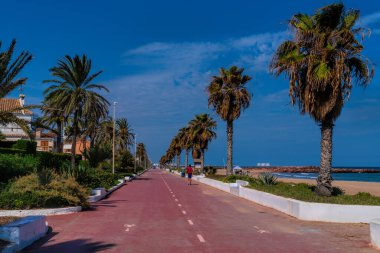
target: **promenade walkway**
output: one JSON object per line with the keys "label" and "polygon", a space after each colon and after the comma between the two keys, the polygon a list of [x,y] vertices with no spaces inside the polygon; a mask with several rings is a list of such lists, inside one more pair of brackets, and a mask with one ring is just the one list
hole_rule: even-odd
{"label": "promenade walkway", "polygon": [[221,191],[200,184],[189,186],[185,180],[176,176],[157,170],[151,170],[136,180],[118,190],[108,198],[94,205],[94,210],[76,214],[48,217],[48,221],[53,230],[47,237],[36,243],[23,252],[32,253],[61,253],[66,252],[79,253],[83,252],[148,253],[183,253],[187,252],[196,253],[206,252],[213,253],[234,252],[271,253],[302,252],[325,253],[334,252],[357,253],[378,252],[369,247],[369,225],[357,224],[337,224],[299,221],[293,218],[268,208],[263,207]]}

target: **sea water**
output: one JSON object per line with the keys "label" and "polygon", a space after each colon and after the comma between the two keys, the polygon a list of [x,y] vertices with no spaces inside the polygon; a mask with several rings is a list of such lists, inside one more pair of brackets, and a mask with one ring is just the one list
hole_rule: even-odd
{"label": "sea water", "polygon": [[[380,173],[332,173],[332,176],[334,180],[341,181],[352,181],[371,182],[380,182]],[[272,173],[275,175],[279,177],[280,178],[286,178],[305,179],[316,179],[318,175],[318,173]],[[352,169],[373,169],[380,170],[380,167],[376,167],[366,168],[361,167],[359,168],[349,168]]]}

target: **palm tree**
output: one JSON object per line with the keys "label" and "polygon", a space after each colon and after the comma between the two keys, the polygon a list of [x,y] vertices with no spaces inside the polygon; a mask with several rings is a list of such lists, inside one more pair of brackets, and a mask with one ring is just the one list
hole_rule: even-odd
{"label": "palm tree", "polygon": [[[0,52],[0,99],[5,97],[16,88],[21,86],[26,83],[27,78],[20,78],[16,79],[19,73],[32,58],[31,54],[25,51],[23,51],[17,56],[15,60],[12,60],[16,44],[16,40],[12,40],[9,48],[4,51]],[[28,122],[22,119],[18,118],[14,113],[23,110],[33,108],[32,106],[24,106],[19,108],[13,108],[10,110],[4,111],[0,111],[0,124],[5,125],[11,123],[17,124],[24,131],[31,136],[30,128]],[[0,41],[0,49],[2,45]]]}
{"label": "palm tree", "polygon": [[213,79],[207,88],[209,94],[208,103],[209,107],[212,107],[223,120],[227,122],[227,174],[233,174],[233,170],[232,166],[233,162],[233,121],[240,117],[242,111],[249,107],[251,99],[251,95],[245,86],[251,78],[247,75],[242,75],[244,69],[233,66],[229,69],[220,68],[220,76],[214,76]]}
{"label": "palm tree", "polygon": [[41,109],[44,114],[42,117],[38,118],[35,122],[36,127],[46,129],[51,131],[57,135],[57,151],[59,152],[63,152],[63,141],[62,137],[64,129],[63,130],[63,125],[65,121],[65,117],[60,109],[51,108],[46,103],[45,104],[46,100],[43,107],[42,105]]}
{"label": "palm tree", "polygon": [[216,138],[216,134],[214,130],[216,129],[216,122],[207,114],[197,114],[194,119],[189,122],[189,130],[190,142],[192,143],[193,153],[193,159],[201,159],[201,169],[203,172],[204,164],[204,154],[208,147],[209,142],[213,139]]}
{"label": "palm tree", "polygon": [[128,149],[133,145],[134,139],[134,135],[133,130],[128,122],[126,118],[121,118],[116,120],[116,145],[119,147],[120,151],[124,151]]}
{"label": "palm tree", "polygon": [[332,159],[332,140],[334,123],[341,113],[345,101],[349,98],[354,80],[357,85],[364,87],[368,85],[374,74],[373,68],[369,61],[361,55],[363,48],[359,37],[365,30],[356,26],[356,22],[359,17],[359,10],[346,11],[342,3],[329,5],[320,9],[313,15],[301,14],[294,15],[289,23],[294,32],[294,39],[282,43],[277,50],[269,67],[276,76],[284,73],[289,77],[290,85],[290,94],[292,105],[297,104],[302,114],[308,113],[321,127],[321,154],[319,175],[317,181],[316,194],[330,196],[332,192],[332,179],[331,175]]}
{"label": "palm tree", "polygon": [[69,56],[65,56],[64,59],[58,61],[58,65],[49,70],[56,79],[43,81],[46,83],[55,83],[44,91],[45,99],[53,108],[61,108],[64,112],[65,115],[71,115],[73,119],[72,124],[72,149],[71,151],[72,155],[71,159],[72,167],[75,167],[75,152],[77,135],[80,133],[79,125],[79,120],[85,118],[89,115],[96,115],[105,118],[108,113],[109,102],[102,96],[94,90],[96,89],[101,91],[103,90],[108,92],[108,90],[105,86],[98,84],[94,84],[93,80],[103,72],[99,71],[94,74],[90,74],[92,65],[90,59],[88,59],[86,55],[80,56],[77,55],[73,58]]}
{"label": "palm tree", "polygon": [[192,142],[191,144],[189,130],[190,129],[188,126],[180,129],[177,135],[180,141],[181,145],[181,149],[184,150],[185,150],[185,166],[188,166],[188,155],[189,151],[192,147]]}
{"label": "palm tree", "polygon": [[137,146],[136,155],[135,159],[138,159],[139,163],[139,167],[141,167],[141,163],[143,159],[145,159],[146,152],[145,145],[144,143],[138,143]]}
{"label": "palm tree", "polygon": [[177,158],[176,164],[177,166],[177,170],[179,169],[180,163],[180,157],[182,150],[182,141],[178,133],[172,140],[170,144],[169,149]]}

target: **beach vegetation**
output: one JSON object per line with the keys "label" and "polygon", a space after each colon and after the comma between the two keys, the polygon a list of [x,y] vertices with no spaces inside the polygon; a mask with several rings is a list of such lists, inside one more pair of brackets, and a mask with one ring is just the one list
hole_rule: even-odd
{"label": "beach vegetation", "polygon": [[257,178],[248,176],[234,175],[227,176],[217,175],[208,175],[209,178],[221,181],[227,183],[234,183],[237,179],[244,180],[249,182],[248,188],[273,194],[279,196],[307,202],[352,205],[373,205],[380,206],[380,197],[372,195],[369,193],[362,192],[352,195],[345,194],[343,190],[337,187],[333,187],[332,190],[331,196],[322,196],[315,194],[315,190],[316,186],[303,183],[292,183],[278,182],[274,185],[264,184]]}

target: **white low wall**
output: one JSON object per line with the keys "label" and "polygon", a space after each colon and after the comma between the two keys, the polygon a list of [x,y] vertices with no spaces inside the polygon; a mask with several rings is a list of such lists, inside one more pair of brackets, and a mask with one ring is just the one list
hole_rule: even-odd
{"label": "white low wall", "polygon": [[0,239],[13,243],[17,246],[14,247],[15,250],[19,251],[30,245],[35,241],[41,238],[48,232],[48,228],[45,216],[29,216],[24,218],[23,218],[16,221],[8,224],[4,226],[0,226]]}
{"label": "white low wall", "polygon": [[220,181],[215,180],[203,177],[197,177],[197,181],[202,182],[200,183],[206,184],[213,187],[223,191],[231,193],[230,192],[230,185],[228,183],[224,183]]}
{"label": "white low wall", "polygon": [[370,229],[371,241],[373,246],[380,250],[380,219],[375,219],[370,222]]}
{"label": "white low wall", "polygon": [[315,203],[300,201],[275,195],[241,186],[244,185],[248,185],[246,181],[237,180],[237,183],[232,183],[228,184],[223,182],[207,178],[196,177],[196,180],[200,182],[208,185],[223,191],[228,192],[261,205],[272,208],[302,220],[330,222],[349,223],[370,223],[372,219],[380,218],[380,206],[350,205],[344,205],[320,203]]}
{"label": "white low wall", "polygon": [[1,210],[0,212],[0,216],[10,216],[23,217],[33,215],[43,215],[47,216],[54,215],[58,215],[74,213],[79,212],[83,209],[80,205],[75,207],[57,208],[45,209],[41,209],[21,210]]}
{"label": "white low wall", "polygon": [[107,192],[106,191],[104,188],[96,188],[92,190],[91,194],[92,195],[88,197],[88,202],[91,203],[96,202],[104,198],[105,197]]}
{"label": "white low wall", "polygon": [[107,191],[106,195],[108,195],[114,191],[120,188],[124,185],[125,182],[124,179],[119,179],[119,181],[118,179],[119,183],[111,188]]}

